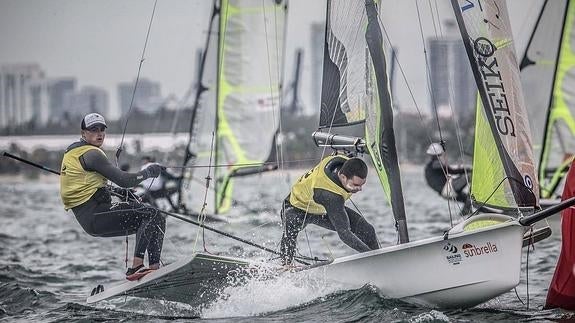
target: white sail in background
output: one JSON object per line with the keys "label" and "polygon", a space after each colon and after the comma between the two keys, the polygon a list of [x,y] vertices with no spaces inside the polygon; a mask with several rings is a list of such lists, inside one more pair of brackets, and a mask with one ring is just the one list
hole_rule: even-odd
{"label": "white sail in background", "polygon": [[201,83],[207,89],[202,96],[201,109],[198,117],[197,126],[196,164],[200,166],[212,166],[212,168],[205,167],[194,170],[194,179],[188,191],[194,205],[202,205],[205,188],[206,178],[210,178],[210,188],[206,202],[213,213],[223,213],[230,209],[233,195],[233,177],[242,176],[269,170],[277,163],[275,143],[280,117],[280,99],[282,66],[283,62],[286,7],[284,1],[272,0],[216,0],[212,28],[206,52],[205,71]]}
{"label": "white sail in background", "polygon": [[575,153],[575,75],[571,70],[575,65],[574,34],[575,2],[565,0],[546,0],[543,5],[535,27],[521,62],[521,77],[525,91],[526,104],[530,115],[531,128],[533,133],[535,155],[539,157],[539,177],[541,197],[550,199],[553,195],[557,196],[557,189],[569,166]]}

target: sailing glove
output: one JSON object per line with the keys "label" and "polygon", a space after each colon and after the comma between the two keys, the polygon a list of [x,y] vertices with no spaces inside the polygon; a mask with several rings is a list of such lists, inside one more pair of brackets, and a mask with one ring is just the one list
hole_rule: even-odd
{"label": "sailing glove", "polygon": [[159,164],[155,163],[153,163],[145,168],[139,172],[143,175],[144,179],[151,178],[155,178],[159,176],[161,172],[164,167]]}

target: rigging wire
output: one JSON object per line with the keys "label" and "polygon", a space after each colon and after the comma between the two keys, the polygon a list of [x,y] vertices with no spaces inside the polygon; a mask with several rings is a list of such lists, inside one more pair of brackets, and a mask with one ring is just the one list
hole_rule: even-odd
{"label": "rigging wire", "polygon": [[[203,224],[205,221],[206,217],[207,197],[211,179],[211,168],[209,168],[208,173],[206,177],[206,181],[203,201],[202,206],[198,219],[200,224],[202,224],[202,228],[198,229],[192,250],[195,251],[200,232],[202,233],[202,237],[204,244],[204,250],[207,251],[205,247],[205,228],[203,228]],[[212,131],[212,137],[210,155],[209,162],[211,165],[213,155],[215,135]]]}
{"label": "rigging wire", "polygon": [[[168,168],[206,168],[227,168],[235,166],[240,166],[244,167],[251,166],[257,166],[274,165],[276,162],[258,162],[256,163],[244,163],[240,164],[236,163],[232,164],[205,165],[178,166],[162,165],[163,167]],[[315,158],[309,158],[305,159],[297,159],[284,162],[287,164],[291,164],[306,163],[312,162],[318,160]]]}
{"label": "rigging wire", "polygon": [[[423,126],[426,124],[425,119],[417,101],[415,98],[414,90],[412,88],[407,78],[406,73],[404,69],[402,64],[400,63],[398,55],[394,55],[394,60],[397,65],[412,102],[417,112],[419,119],[420,124]],[[378,16],[379,23],[382,28],[386,40],[393,48],[393,43],[385,26],[382,21],[380,16]],[[432,144],[434,142],[429,132],[426,131],[425,134],[427,138],[429,144]],[[427,89],[431,96],[433,95],[428,81],[427,85]],[[420,31],[423,39],[423,34],[421,26],[421,18],[420,20]],[[450,219],[452,217],[451,212],[451,208],[448,203],[450,215]],[[443,169],[444,176],[447,178],[447,173]],[[428,63],[426,63],[426,71],[429,68]],[[428,70],[425,74],[429,75]],[[425,51],[425,45],[424,47],[424,53]],[[431,100],[434,102],[434,99]],[[426,58],[427,61],[427,55]]]}
{"label": "rigging wire", "polygon": [[[200,100],[204,92],[208,90],[208,87],[204,86],[203,82],[205,66],[206,66],[206,60],[210,47],[210,41],[212,38],[212,30],[215,18],[220,13],[220,9],[217,5],[217,0],[213,0],[211,13],[206,37],[204,45],[204,49],[200,57],[199,71],[197,76],[198,80],[196,85],[196,89],[191,114],[191,118],[188,129],[188,140],[185,147],[185,154],[182,163],[183,168],[181,170],[180,176],[193,178],[193,171],[185,172],[185,166],[187,166],[190,161],[195,162],[194,157],[190,150],[193,142],[194,143],[198,142],[196,134],[197,130],[196,126],[198,113],[202,105],[201,105]],[[181,181],[178,186],[178,204],[183,205],[182,201],[183,197],[182,198],[183,181]],[[219,28],[218,30],[218,36],[219,34]]]}
{"label": "rigging wire", "polygon": [[[223,50],[221,46],[226,43],[229,9],[229,2],[226,2],[225,12],[225,16],[222,24],[222,7],[220,1],[219,14],[218,45],[217,52],[218,52],[216,86],[216,108],[214,128],[216,132],[212,134],[214,137],[212,142],[213,146],[210,153],[210,166],[211,164],[211,155],[215,150],[214,159],[214,164],[218,164],[219,155],[220,133],[217,132],[220,121],[220,107],[219,102],[221,75],[223,63]],[[214,175],[215,179],[214,186],[216,193],[214,196],[214,213],[218,213],[221,201],[218,197],[218,186],[219,178],[218,169],[214,168]],[[224,138],[221,139],[223,142]]]}
{"label": "rigging wire", "polygon": [[[256,209],[252,208],[245,202],[243,202],[238,200],[232,199],[232,203],[235,205],[237,205],[241,206],[245,209],[250,213],[255,213],[260,212]],[[196,178],[192,178],[191,180],[196,182],[199,183],[203,183],[202,181]],[[209,190],[210,189],[213,193],[214,189],[214,188],[210,186]],[[207,213],[206,216],[207,218]]]}
{"label": "rigging wire", "polygon": [[425,46],[425,41],[423,31],[423,27],[420,10],[419,8],[418,1],[414,1],[416,6],[420,34],[423,47],[423,52],[425,60],[426,72],[426,78],[428,82],[428,88],[431,98],[431,102],[433,110],[435,113],[435,117],[439,134],[441,144],[445,151],[445,141],[444,141],[438,114],[436,101],[434,93],[429,89],[431,77],[429,69],[429,64],[427,54],[427,50]]}
{"label": "rigging wire", "polygon": [[526,301],[524,302],[522,298],[518,295],[517,287],[514,288],[515,295],[519,302],[526,306],[526,310],[529,310],[530,304],[529,283],[529,261],[530,249],[536,250],[535,249],[534,243],[535,244],[533,232],[533,228],[531,225],[529,233],[530,232],[531,233],[529,243],[527,246],[526,259]]}
{"label": "rigging wire", "polygon": [[146,50],[151,30],[153,19],[155,15],[156,8],[158,0],[155,0],[151,16],[149,22],[147,31],[145,41],[141,55],[138,70],[130,103],[128,113],[127,112],[125,123],[123,129],[121,140],[116,152],[115,157],[116,155],[116,166],[120,167],[119,166],[119,161],[121,153],[123,149],[123,145],[128,123],[131,113],[140,76]]}
{"label": "rigging wire", "polygon": [[[420,9],[417,1],[413,1],[415,2],[418,20],[422,46],[425,63],[426,78],[428,86],[427,87],[430,95],[432,108],[437,126],[441,145],[445,155],[445,162],[438,157],[443,172],[446,179],[446,185],[448,185],[449,192],[452,188],[451,184],[447,158],[447,152],[446,143],[443,137],[435,95],[433,89],[429,88],[432,86],[431,71],[430,72],[427,50],[425,43]],[[448,209],[450,221],[450,226],[453,227],[453,215],[451,211],[451,198],[447,198]],[[434,31],[437,38],[437,31],[436,20],[429,1],[430,6],[430,10],[432,18]]]}
{"label": "rigging wire", "polygon": [[[276,161],[281,168],[282,172],[285,171],[283,160],[283,141],[278,139],[283,133],[281,118],[282,101],[283,77],[283,72],[281,66],[285,66],[285,45],[286,41],[285,36],[283,38],[283,53],[280,53],[278,41],[278,22],[277,11],[274,4],[272,4],[273,12],[274,30],[274,43],[275,57],[282,57],[282,64],[276,64],[277,69],[276,72],[277,79],[273,81],[272,72],[272,68],[270,56],[270,46],[268,41],[269,37],[268,33],[265,0],[261,0],[264,26],[264,31],[266,43],[266,48],[269,82],[269,94],[272,101],[272,117],[274,121],[278,120],[278,130],[275,135],[276,140],[273,140],[273,144],[279,147],[279,149],[275,149]],[[279,85],[278,89],[279,97],[277,105],[274,100],[275,97],[274,92],[274,81]],[[285,15],[284,17],[284,35],[286,28]]]}
{"label": "rigging wire", "polygon": [[[464,157],[464,152],[463,141],[461,135],[461,128],[459,123],[459,119],[458,115],[454,109],[453,97],[450,94],[448,97],[450,110],[452,115],[455,126],[455,133],[458,145],[459,151],[459,160],[463,165]],[[430,10],[432,17],[433,21],[437,21],[437,24],[439,28],[439,35],[443,37],[445,36],[440,22],[440,16],[438,7],[437,2],[434,2],[435,6],[435,14],[433,14],[433,8],[430,0],[429,1]],[[455,88],[452,77],[447,78],[450,91],[451,90],[454,92]],[[468,172],[466,168],[463,168],[464,172],[464,178],[468,186],[470,185],[469,180]],[[437,38],[437,30],[434,28]],[[447,161],[447,165],[449,164]]]}
{"label": "rigging wire", "polygon": [[[488,202],[491,198],[497,191],[502,184],[507,180],[514,181],[521,185],[533,194],[535,194],[532,189],[532,188],[528,187],[525,183],[513,177],[507,176],[506,175],[492,191],[485,201],[484,201],[479,205],[478,205],[477,209],[466,217],[466,219],[468,219],[473,216],[477,214],[481,209],[482,208],[486,206]],[[518,205],[517,208],[518,213],[521,213],[521,209]]]}

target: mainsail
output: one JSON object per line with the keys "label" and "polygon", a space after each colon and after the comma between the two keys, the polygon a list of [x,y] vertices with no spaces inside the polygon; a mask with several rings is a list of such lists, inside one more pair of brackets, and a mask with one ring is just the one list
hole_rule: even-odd
{"label": "mainsail", "polygon": [[[215,166],[211,169],[207,167],[197,169],[194,173],[194,178],[206,182],[205,178],[216,179],[209,185],[216,190],[213,196],[214,213],[226,212],[231,205],[233,186],[233,177],[246,175],[274,169],[275,157],[275,140],[279,126],[279,114],[282,64],[284,43],[286,6],[283,0],[222,0],[215,2],[214,15],[206,51],[205,72],[201,81],[200,89],[208,89],[202,96],[202,108],[197,121],[197,166]],[[190,197],[195,200],[203,198],[202,190],[197,185]]]}
{"label": "mainsail", "polygon": [[382,33],[376,3],[372,0],[351,1],[347,0],[333,0],[328,2],[327,9],[320,119],[320,129],[328,129],[365,122],[365,138],[370,155],[397,222],[401,243],[409,241],[405,216],[404,203],[393,128],[393,115],[386,60],[384,53]]}
{"label": "mainsail", "polygon": [[526,104],[530,115],[531,128],[533,132],[535,154],[540,155],[539,166],[540,197],[549,198],[554,194],[569,165],[575,152],[575,88],[575,74],[569,70],[575,65],[575,53],[573,48],[574,30],[575,5],[572,1],[562,0],[547,1],[543,5],[532,35],[527,46],[525,54],[521,62],[521,77],[525,91]]}
{"label": "mainsail", "polygon": [[537,206],[539,202],[538,185],[533,155],[529,125],[519,76],[519,72],[506,4],[503,0],[480,1],[476,0],[452,0],[452,4],[480,95],[480,102],[476,115],[476,127],[474,157],[474,170],[471,193],[476,202],[502,209]]}

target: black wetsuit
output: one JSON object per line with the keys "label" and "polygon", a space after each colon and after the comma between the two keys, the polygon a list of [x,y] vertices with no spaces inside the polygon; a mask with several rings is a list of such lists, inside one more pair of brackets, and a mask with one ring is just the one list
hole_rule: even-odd
{"label": "black wetsuit", "polygon": [[[164,217],[153,208],[134,201],[116,203],[112,204],[111,193],[107,187],[102,187],[86,202],[71,209],[82,227],[88,234],[98,237],[112,237],[136,234],[136,244],[134,252],[135,257],[143,258],[147,250],[148,253],[149,264],[158,264],[160,260],[166,223]],[[84,170],[97,172],[121,187],[134,187],[144,179],[139,173],[127,173],[112,165],[106,157],[97,150],[91,150],[80,156],[80,162]],[[71,145],[68,150],[87,144],[83,142],[78,142]]]}
{"label": "black wetsuit", "polygon": [[[332,231],[336,231],[339,237],[345,244],[359,252],[364,252],[380,248],[375,231],[372,225],[367,222],[360,214],[345,206],[345,201],[342,196],[327,190],[315,188],[313,198],[315,202],[322,205],[327,211],[325,215],[313,214],[308,214],[304,211],[291,205],[289,201],[289,196],[285,199],[282,206],[281,215],[284,226],[284,231],[281,242],[281,252],[282,264],[291,264],[295,253],[298,233],[311,223]],[[342,163],[337,163],[336,159],[334,164],[326,164],[327,174],[333,182],[343,187],[337,175],[337,172]]]}
{"label": "black wetsuit", "polygon": [[438,157],[432,157],[425,166],[425,177],[427,182],[430,187],[441,195],[447,181],[446,174],[455,175],[461,175],[452,179],[452,185],[456,195],[455,199],[460,202],[466,202],[468,199],[468,195],[462,191],[468,183],[465,174],[470,172],[470,170],[463,168],[447,166],[440,161]]}

